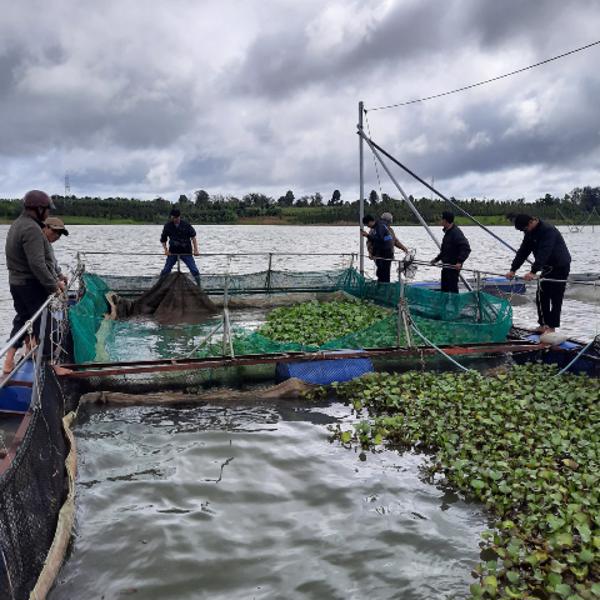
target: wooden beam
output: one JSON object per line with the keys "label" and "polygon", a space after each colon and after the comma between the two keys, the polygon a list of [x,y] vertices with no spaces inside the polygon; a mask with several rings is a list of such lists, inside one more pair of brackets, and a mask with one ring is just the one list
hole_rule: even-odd
{"label": "wooden beam", "polygon": [[[325,360],[336,360],[358,358],[389,357],[415,357],[436,355],[437,350],[429,347],[418,347],[414,348],[393,348],[362,350],[352,352],[336,351],[305,353],[289,353],[245,355],[234,358],[224,357],[216,357],[189,359],[164,359],[140,361],[104,363],[64,364],[60,366],[59,376],[69,378],[83,378],[135,374],[248,366],[263,364],[272,364],[280,362],[303,362]],[[444,352],[452,356],[495,355],[511,353],[537,351],[547,348],[547,344],[516,343],[486,344],[479,344],[468,346],[443,346]]]}

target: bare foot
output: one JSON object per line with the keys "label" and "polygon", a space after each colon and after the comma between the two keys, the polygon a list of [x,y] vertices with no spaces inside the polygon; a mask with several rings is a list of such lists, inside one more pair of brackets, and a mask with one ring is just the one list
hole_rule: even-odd
{"label": "bare foot", "polygon": [[12,372],[15,367],[15,362],[16,348],[10,348],[7,352],[5,358],[3,368],[3,373],[8,374]]}
{"label": "bare foot", "polygon": [[9,374],[14,370],[15,366],[15,365],[14,361],[10,362],[6,360],[5,361],[3,367],[3,374]]}
{"label": "bare foot", "polygon": [[54,365],[53,368],[55,372],[58,376],[62,376],[67,375],[73,373],[73,370],[68,368],[62,367],[59,365]]}

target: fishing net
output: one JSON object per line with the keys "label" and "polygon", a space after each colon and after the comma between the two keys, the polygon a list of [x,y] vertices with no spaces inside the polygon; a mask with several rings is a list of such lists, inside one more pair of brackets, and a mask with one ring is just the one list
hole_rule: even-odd
{"label": "fishing net", "polygon": [[211,301],[206,293],[182,273],[176,271],[159,280],[149,289],[133,301],[114,292],[109,292],[104,295],[111,306],[110,319],[124,319],[139,316],[152,316],[157,322],[165,324],[190,323],[197,323],[201,322],[217,312],[217,308]]}
{"label": "fishing net", "polygon": [[[402,293],[400,283],[382,284],[365,278],[354,267],[332,271],[302,272],[274,271],[237,275],[204,275],[202,281],[204,292],[209,293],[215,306],[222,305],[226,289],[231,316],[231,347],[220,339],[225,328],[221,317],[210,318],[203,297],[186,298],[193,291],[183,282],[181,286],[181,298],[185,299],[177,319],[155,319],[141,313],[134,317],[110,319],[111,306],[107,298],[112,292],[123,296],[147,298],[154,295],[142,293],[156,283],[156,278],[101,277],[87,273],[82,277],[85,292],[79,303],[70,310],[76,362],[99,362],[218,356],[228,354],[232,346],[236,356],[282,352],[393,347],[409,345],[397,308]],[[509,301],[481,292],[449,294],[409,285],[404,287],[404,296],[413,325],[430,341],[438,345],[500,342],[506,339],[512,323],[512,310]],[[331,294],[371,301],[390,310],[385,317],[359,331],[329,340],[318,347],[272,340],[259,332],[269,308],[280,303],[294,304],[308,299],[319,300],[331,298]],[[203,307],[200,316],[185,314],[186,306],[195,311],[200,303]],[[188,275],[178,274],[182,280]]]}
{"label": "fishing net", "polygon": [[64,466],[67,449],[61,424],[64,406],[62,391],[51,368],[46,364],[41,370],[39,383],[35,385],[31,411],[22,423],[27,429],[9,468],[0,475],[0,598],[15,599],[28,599],[42,568],[54,537],[58,513],[66,493],[66,474]]}

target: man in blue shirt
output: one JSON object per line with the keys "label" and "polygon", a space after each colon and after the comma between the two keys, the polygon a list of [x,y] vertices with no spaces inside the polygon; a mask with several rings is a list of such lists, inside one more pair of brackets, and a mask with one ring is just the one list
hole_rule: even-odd
{"label": "man in blue shirt", "polygon": [[[193,256],[198,256],[199,254],[195,229],[186,221],[181,219],[181,211],[177,208],[173,208],[170,212],[170,220],[164,226],[160,240],[163,246],[164,252],[167,257],[163,270],[161,271],[160,278],[164,277],[170,273],[178,258],[179,258],[185,263],[197,284],[200,286],[200,275]],[[170,243],[167,249],[167,239]]]}

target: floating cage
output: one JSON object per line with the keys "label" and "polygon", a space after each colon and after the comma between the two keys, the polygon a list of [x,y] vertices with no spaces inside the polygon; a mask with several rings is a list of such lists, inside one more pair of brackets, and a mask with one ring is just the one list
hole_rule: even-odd
{"label": "floating cage", "polygon": [[[111,308],[107,299],[113,293],[133,301],[154,286],[166,286],[177,298],[168,302],[186,304],[193,285],[186,275],[176,272],[169,281],[159,282],[152,277],[101,276],[84,272],[82,279],[84,293],[80,300],[69,312],[76,363],[112,365],[134,361],[173,361],[207,359],[218,357],[234,357],[240,362],[205,370],[170,370],[157,364],[157,371],[140,374],[110,374],[110,382],[101,374],[91,380],[94,386],[100,385],[100,378],[104,378],[103,387],[146,387],[153,386],[178,387],[274,378],[275,364],[249,364],[248,358],[295,353],[318,353],[327,351],[396,348],[408,347],[421,340],[413,340],[403,322],[400,306],[406,307],[413,326],[435,345],[461,345],[505,342],[512,323],[512,310],[509,301],[481,292],[450,294],[396,283],[380,284],[363,276],[353,267],[335,270],[307,272],[269,271],[237,275],[204,275],[201,287],[220,312],[199,321],[165,323],[148,316],[120,319],[107,318]],[[370,302],[387,309],[382,318],[363,328],[315,345],[279,341],[269,338],[260,331],[269,311],[275,306],[292,305],[308,301],[330,301],[337,298]],[[181,286],[173,283],[182,277],[188,284]]]}

